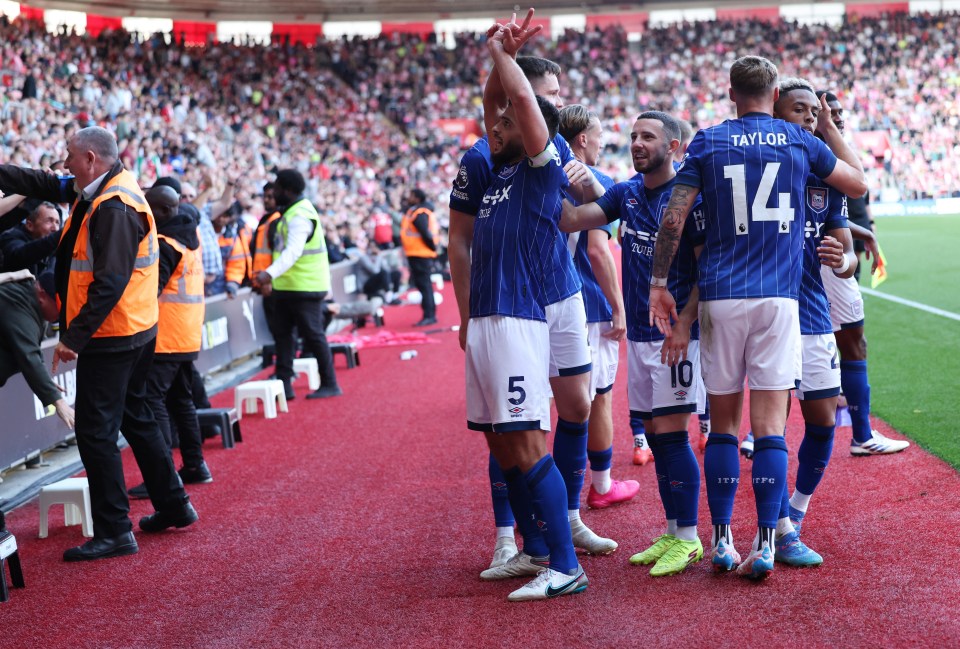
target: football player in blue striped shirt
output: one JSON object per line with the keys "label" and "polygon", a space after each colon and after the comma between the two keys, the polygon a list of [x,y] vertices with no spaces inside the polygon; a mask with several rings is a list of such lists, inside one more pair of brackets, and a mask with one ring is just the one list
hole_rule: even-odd
{"label": "football player in blue striped shirt", "polygon": [[[897,453],[909,447],[910,443],[904,440],[890,439],[872,428],[870,417],[870,385],[868,379],[867,344],[864,335],[864,320],[863,303],[859,283],[856,279],[834,277],[827,269],[823,269],[823,279],[831,304],[831,317],[840,355],[841,382],[851,419],[853,437],[851,441],[850,451],[853,456],[864,456]],[[852,219],[850,225],[854,238],[863,240],[874,258],[874,271],[876,270],[878,250],[875,238],[870,230],[857,226]],[[844,129],[843,108],[837,96],[830,92],[819,92],[825,95],[832,120],[842,134]]]}
{"label": "football player in blue striped shirt", "polygon": [[[592,355],[591,392],[593,397],[590,413],[587,452],[591,473],[591,483],[586,502],[590,508],[603,508],[632,499],[639,490],[639,483],[634,480],[619,481],[611,478],[613,446],[612,390],[618,369],[620,343],[626,332],[623,298],[618,280],[616,264],[608,242],[612,234],[611,225],[606,223],[598,228],[568,234],[568,246],[583,284],[582,293],[586,317],[589,344]],[[603,128],[598,116],[581,105],[567,105],[561,110],[559,132],[569,144],[574,157],[586,164],[604,187],[608,190],[615,182],[596,168],[603,142]],[[577,199],[567,196],[575,205]]]}
{"label": "football player in blue striped shirt", "polygon": [[650,547],[629,559],[635,565],[654,563],[651,576],[675,575],[703,556],[703,547],[697,535],[700,470],[686,431],[691,413],[699,410],[705,396],[699,370],[699,331],[697,325],[696,250],[702,245],[705,222],[699,204],[693,205],[694,218],[690,219],[669,272],[669,285],[682,312],[668,339],[650,321],[647,299],[655,246],[655,235],[675,181],[673,154],[680,143],[680,127],[676,120],[663,112],[649,111],[640,115],[631,130],[631,154],[639,176],[611,188],[598,201],[577,207],[565,201],[561,230],[575,230],[621,219],[623,262],[623,279],[628,335],[628,393],[631,419],[643,421],[653,453],[659,491],[666,518],[666,530]]}
{"label": "football player in blue striped shirt", "polygon": [[[618,548],[615,541],[597,535],[580,520],[579,505],[587,454],[587,419],[590,407],[589,392],[589,353],[586,347],[585,314],[578,303],[580,281],[567,252],[564,238],[558,237],[545,252],[553,262],[553,271],[540,298],[541,304],[547,304],[547,314],[551,335],[551,388],[556,399],[559,420],[554,455],[562,471],[567,488],[570,520],[576,546],[591,553],[606,554]],[[460,343],[464,348],[469,322],[471,246],[476,215],[481,208],[481,201],[494,173],[487,137],[480,139],[463,157],[450,197],[451,225],[449,247],[452,279],[461,316]],[[493,557],[489,569],[480,574],[483,579],[496,579],[514,576],[513,566],[497,570],[518,553],[513,531],[514,521],[503,472],[492,457],[487,460],[497,537]],[[561,108],[558,77],[562,69],[555,63],[538,57],[517,57],[517,62],[536,93]],[[553,140],[576,193],[592,198],[602,193],[603,188],[585,168],[574,160],[566,142],[559,135]],[[539,31],[539,27],[527,27],[534,11],[530,10],[523,24],[516,31],[522,38],[517,47]],[[505,97],[501,94],[488,99],[500,111],[505,103]],[[556,347],[569,352],[573,358],[562,358],[557,362]],[[593,181],[587,188],[582,188],[578,178]],[[566,323],[557,316],[570,316],[574,323]]]}
{"label": "football player in blue striped shirt", "polygon": [[[672,319],[678,318],[675,303],[667,288],[668,272],[688,215],[698,196],[702,197],[708,232],[700,264],[699,285],[702,373],[710,400],[712,429],[705,451],[704,472],[714,531],[712,562],[717,571],[733,570],[749,578],[765,578],[773,569],[776,528],[787,471],[787,451],[783,434],[789,393],[800,376],[800,337],[798,301],[803,245],[802,202],[810,171],[846,195],[861,196],[867,191],[861,166],[855,156],[838,160],[827,144],[840,151],[841,136],[832,122],[823,131],[827,145],[795,125],[772,118],[773,106],[780,93],[777,67],[762,57],[748,56],[735,60],[730,71],[730,99],[736,103],[738,117],[699,132],[688,149],[658,233],[650,291],[651,322],[669,335]],[[758,540],[742,564],[730,531],[730,519],[739,479],[738,439],[745,377],[750,388],[750,418],[755,441],[752,481],[758,516]]]}
{"label": "football player in blue striped shirt", "polygon": [[[841,384],[837,350],[830,319],[830,305],[820,270],[825,267],[838,277],[852,277],[857,265],[846,217],[846,197],[814,175],[809,174],[802,205],[804,242],[802,270],[798,305],[802,346],[802,373],[797,393],[805,423],[804,437],[799,449],[795,492],[789,500],[785,484],[776,536],[775,560],[794,566],[815,566],[822,564],[822,557],[800,541],[799,529],[811,497],[822,478],[832,453],[837,400]],[[789,78],[781,80],[779,97],[774,107],[774,116],[800,126],[809,133],[814,134],[822,106],[811,85],[803,79]]]}
{"label": "football player in blue striped shirt", "polygon": [[[545,599],[584,591],[589,583],[575,553],[567,511],[564,479],[546,448],[543,432],[550,429],[549,388],[549,332],[545,310],[539,300],[544,270],[542,252],[558,235],[559,198],[568,181],[553,143],[560,113],[549,101],[537,96],[513,57],[518,44],[511,25],[491,27],[487,43],[494,65],[484,93],[485,119],[495,173],[475,219],[470,278],[470,319],[465,343],[468,428],[484,432],[491,453],[504,473],[511,505],[524,534],[524,549],[503,565],[513,567],[510,576],[536,575],[535,579],[508,595],[510,601]],[[503,94],[510,101],[506,111],[488,110],[490,98]]]}

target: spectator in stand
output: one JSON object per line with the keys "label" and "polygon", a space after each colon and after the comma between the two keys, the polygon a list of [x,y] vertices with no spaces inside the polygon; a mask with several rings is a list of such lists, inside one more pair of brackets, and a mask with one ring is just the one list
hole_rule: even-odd
{"label": "spectator in stand", "polygon": [[218,244],[223,264],[223,273],[206,287],[206,295],[211,296],[226,293],[229,299],[235,298],[240,287],[248,276],[251,260],[249,245],[250,236],[246,232],[245,226],[240,222],[240,210],[238,206],[233,206],[213,219],[214,230],[218,235]]}
{"label": "spectator in stand", "polygon": [[403,218],[401,229],[401,240],[410,271],[411,284],[420,292],[423,318],[413,325],[419,327],[431,325],[437,323],[435,302],[431,277],[437,257],[437,250],[440,231],[438,223],[424,191],[419,188],[413,188],[408,193],[405,202],[408,209]]}
{"label": "spectator in stand", "polygon": [[44,362],[41,346],[47,322],[55,322],[58,317],[53,272],[46,272],[37,282],[26,269],[11,273],[0,273],[0,309],[4,315],[0,319],[0,388],[11,377],[21,372],[29,387],[45,407],[54,406],[57,415],[70,430],[74,429],[74,412],[52,380]]}
{"label": "spectator in stand", "polygon": [[378,210],[371,215],[371,228],[373,231],[373,239],[375,244],[381,249],[389,249],[394,247],[393,236],[393,226],[392,217],[386,211]]}
{"label": "spectator in stand", "polygon": [[53,256],[59,242],[59,232],[61,225],[59,209],[51,202],[44,201],[37,204],[22,223],[0,234],[0,249],[4,259],[0,270],[7,272],[25,269],[29,270],[34,277],[39,277],[53,262]]}
{"label": "spectator in stand", "polygon": [[339,233],[334,225],[329,223],[324,226],[324,238],[330,264],[331,263],[338,263],[347,259],[346,251],[340,238]]}

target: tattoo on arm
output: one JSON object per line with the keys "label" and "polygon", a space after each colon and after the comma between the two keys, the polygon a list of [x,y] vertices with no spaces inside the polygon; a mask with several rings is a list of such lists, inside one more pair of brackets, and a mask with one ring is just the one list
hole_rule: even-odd
{"label": "tattoo on arm", "polygon": [[694,203],[699,192],[696,188],[685,185],[676,185],[673,189],[657,235],[652,272],[652,277],[666,277],[677,251],[687,216]]}

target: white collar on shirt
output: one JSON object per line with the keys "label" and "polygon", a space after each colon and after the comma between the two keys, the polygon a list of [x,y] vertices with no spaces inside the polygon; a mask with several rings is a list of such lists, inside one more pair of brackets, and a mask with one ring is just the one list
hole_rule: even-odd
{"label": "white collar on shirt", "polygon": [[83,189],[81,193],[82,198],[86,200],[92,200],[97,189],[110,171],[108,171],[98,177]]}

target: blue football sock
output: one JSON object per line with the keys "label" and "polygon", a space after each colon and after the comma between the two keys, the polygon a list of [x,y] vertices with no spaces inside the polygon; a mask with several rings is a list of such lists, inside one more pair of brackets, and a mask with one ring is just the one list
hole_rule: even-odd
{"label": "blue football sock", "polygon": [[523,551],[532,557],[546,557],[550,552],[546,542],[538,527],[531,494],[522,471],[516,466],[504,472],[511,507],[516,516],[517,527],[523,539]]}
{"label": "blue football sock", "polygon": [[661,446],[659,435],[651,434],[648,439],[648,443],[653,455],[658,489],[660,497],[664,510],[666,520],[677,520],[677,515],[676,509],[670,486],[670,481],[668,451]]}
{"label": "blue football sock", "polygon": [[566,487],[567,501],[567,509],[572,510],[579,510],[581,493],[584,482],[587,460],[588,421],[581,424],[573,423],[558,417],[556,428],[553,451],[554,460]]}
{"label": "blue football sock", "polygon": [[497,527],[512,527],[515,522],[509,499],[506,479],[502,470],[492,454],[489,457],[489,464],[488,471],[490,480],[493,509],[495,518],[495,523]]}
{"label": "blue football sock", "polygon": [[632,434],[634,438],[634,446],[642,448],[649,447],[650,443],[646,435],[644,420],[635,414],[631,414],[630,419],[630,425]]}
{"label": "blue football sock", "polygon": [[758,522],[761,529],[776,529],[782,502],[785,492],[787,477],[787,450],[785,439],[780,436],[768,436],[756,440],[752,471],[753,488],[757,506]]}
{"label": "blue football sock", "polygon": [[798,451],[798,464],[796,482],[796,490],[805,495],[812,495],[823,477],[825,470],[832,454],[835,426],[819,426],[811,424],[806,424],[804,437]]}
{"label": "blue football sock", "polygon": [[704,456],[704,473],[708,501],[713,526],[724,525],[729,526],[734,505],[734,500],[740,479],[740,464],[737,435],[712,432],[707,441]]}
{"label": "blue football sock", "polygon": [[600,471],[609,470],[612,465],[613,449],[612,444],[610,447],[602,451],[587,451],[591,471]]}
{"label": "blue football sock", "polygon": [[866,442],[872,438],[872,428],[870,420],[870,386],[868,380],[867,361],[841,361],[840,365],[841,373],[841,385],[848,404],[848,410],[852,424],[853,439],[858,443]]}
{"label": "blue football sock", "polygon": [[674,505],[678,527],[696,526],[698,519],[698,505],[700,485],[700,468],[689,442],[688,432],[684,430],[656,435],[659,447],[667,457],[669,476],[669,487]]}
{"label": "blue football sock", "polygon": [[538,519],[538,526],[549,548],[550,558],[550,568],[569,575],[579,566],[574,548],[564,495],[565,491],[564,481],[552,457],[548,454],[539,460],[524,476],[532,498],[533,507]]}
{"label": "blue football sock", "polygon": [[784,480],[779,510],[778,511],[778,520],[790,517],[789,516],[789,493],[787,484],[787,480]]}

